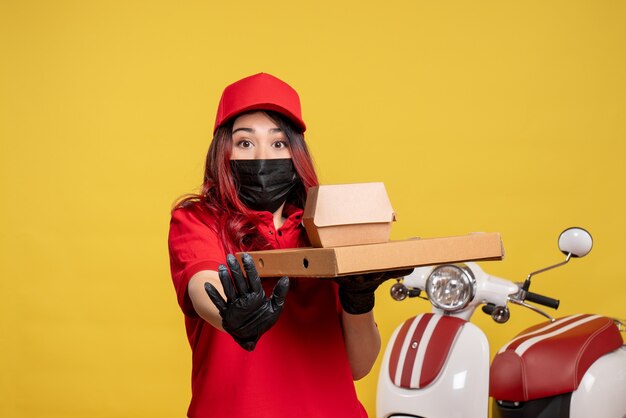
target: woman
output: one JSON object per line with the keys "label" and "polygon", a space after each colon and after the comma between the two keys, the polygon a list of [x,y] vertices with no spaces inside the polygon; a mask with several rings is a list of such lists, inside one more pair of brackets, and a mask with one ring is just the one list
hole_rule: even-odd
{"label": "woman", "polygon": [[327,280],[306,278],[259,279],[250,256],[243,255],[241,267],[231,254],[253,250],[291,248],[309,245],[301,221],[306,189],[319,183],[303,135],[306,129],[296,91],[282,81],[268,74],[260,73],[233,83],[224,90],[218,108],[213,138],[207,157],[201,195],[187,197],[174,208],[170,225],[169,244],[172,276],[180,305],[185,315],[187,334],[192,350],[192,396],[188,417],[362,417],[367,415],[357,398],[353,382],[369,373],[380,349],[380,337],[373,317],[374,291],[383,280],[400,276],[402,272]]}

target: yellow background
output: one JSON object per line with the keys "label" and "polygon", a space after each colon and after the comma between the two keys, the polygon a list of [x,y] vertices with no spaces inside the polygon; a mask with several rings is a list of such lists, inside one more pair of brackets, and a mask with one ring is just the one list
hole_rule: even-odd
{"label": "yellow background", "polygon": [[[0,175],[2,202],[0,213],[0,417],[184,417],[189,398],[190,354],[169,274],[166,240],[171,203],[180,195],[198,188],[220,90],[231,81],[264,70],[288,81],[301,93],[308,138],[323,183],[384,181],[398,215],[392,238],[447,236],[477,231],[501,231],[507,254],[505,261],[483,264],[490,273],[521,281],[529,271],[562,260],[555,243],[560,231],[570,225],[584,226],[594,234],[594,249],[588,257],[537,278],[533,290],[562,299],[560,313],[589,312],[625,317],[624,218],[626,75],[626,3],[618,0],[580,1],[307,1],[0,1]],[[384,340],[406,317],[430,309],[425,301],[391,302],[386,284],[378,293],[377,317]],[[497,326],[479,312],[473,321],[484,327],[495,347],[541,317],[513,307],[511,322]],[[370,376],[356,384],[363,403],[373,416],[378,363]]]}

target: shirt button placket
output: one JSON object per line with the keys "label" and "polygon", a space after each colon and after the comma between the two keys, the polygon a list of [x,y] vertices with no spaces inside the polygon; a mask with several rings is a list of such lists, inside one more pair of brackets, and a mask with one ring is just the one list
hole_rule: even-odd
{"label": "shirt button placket", "polygon": [[268,230],[268,232],[269,236],[273,239],[274,243],[277,243],[277,237],[275,233],[274,234],[274,230],[271,226]]}

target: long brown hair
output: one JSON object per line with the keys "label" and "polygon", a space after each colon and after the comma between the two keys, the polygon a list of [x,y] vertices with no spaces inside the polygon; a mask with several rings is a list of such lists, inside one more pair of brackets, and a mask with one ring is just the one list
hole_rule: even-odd
{"label": "long brown hair", "polygon": [[[173,210],[185,207],[194,204],[207,211],[218,220],[217,225],[224,225],[221,229],[216,231],[221,238],[227,252],[248,251],[266,249],[270,246],[256,228],[259,220],[257,215],[243,204],[238,197],[236,184],[231,173],[230,160],[232,149],[232,129],[234,122],[235,117],[217,129],[209,148],[206,158],[204,176],[201,193],[188,195],[180,199]],[[284,117],[279,113],[271,111],[262,111],[280,127],[287,137],[294,166],[299,179],[298,183],[288,198],[288,202],[303,209],[306,196],[306,192],[309,187],[319,185],[313,162],[305,142],[303,133],[299,132],[290,120]]]}

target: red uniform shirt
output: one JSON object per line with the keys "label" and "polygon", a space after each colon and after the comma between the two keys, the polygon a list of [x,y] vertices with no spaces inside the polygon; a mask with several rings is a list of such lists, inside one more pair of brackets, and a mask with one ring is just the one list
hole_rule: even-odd
{"label": "red uniform shirt", "polygon": [[[202,270],[217,270],[219,264],[225,264],[225,252],[217,233],[219,227],[215,218],[196,205],[174,211],[170,224],[169,245],[172,277],[180,305],[184,313],[188,339],[192,349],[192,398],[188,413],[188,417],[253,417],[257,418],[304,417],[326,418],[367,417],[366,412],[357,398],[342,335],[336,283],[329,280],[309,278],[290,278],[290,287],[283,310],[276,324],[261,337],[254,351],[248,352],[241,348],[228,333],[216,329],[197,315],[187,293],[188,282],[195,273]],[[288,218],[282,227],[276,231],[270,212],[260,213],[262,220],[258,227],[274,248],[291,248],[306,245],[305,233],[301,223],[302,210],[292,207],[286,209]],[[270,295],[277,279],[262,279],[266,294]]]}

